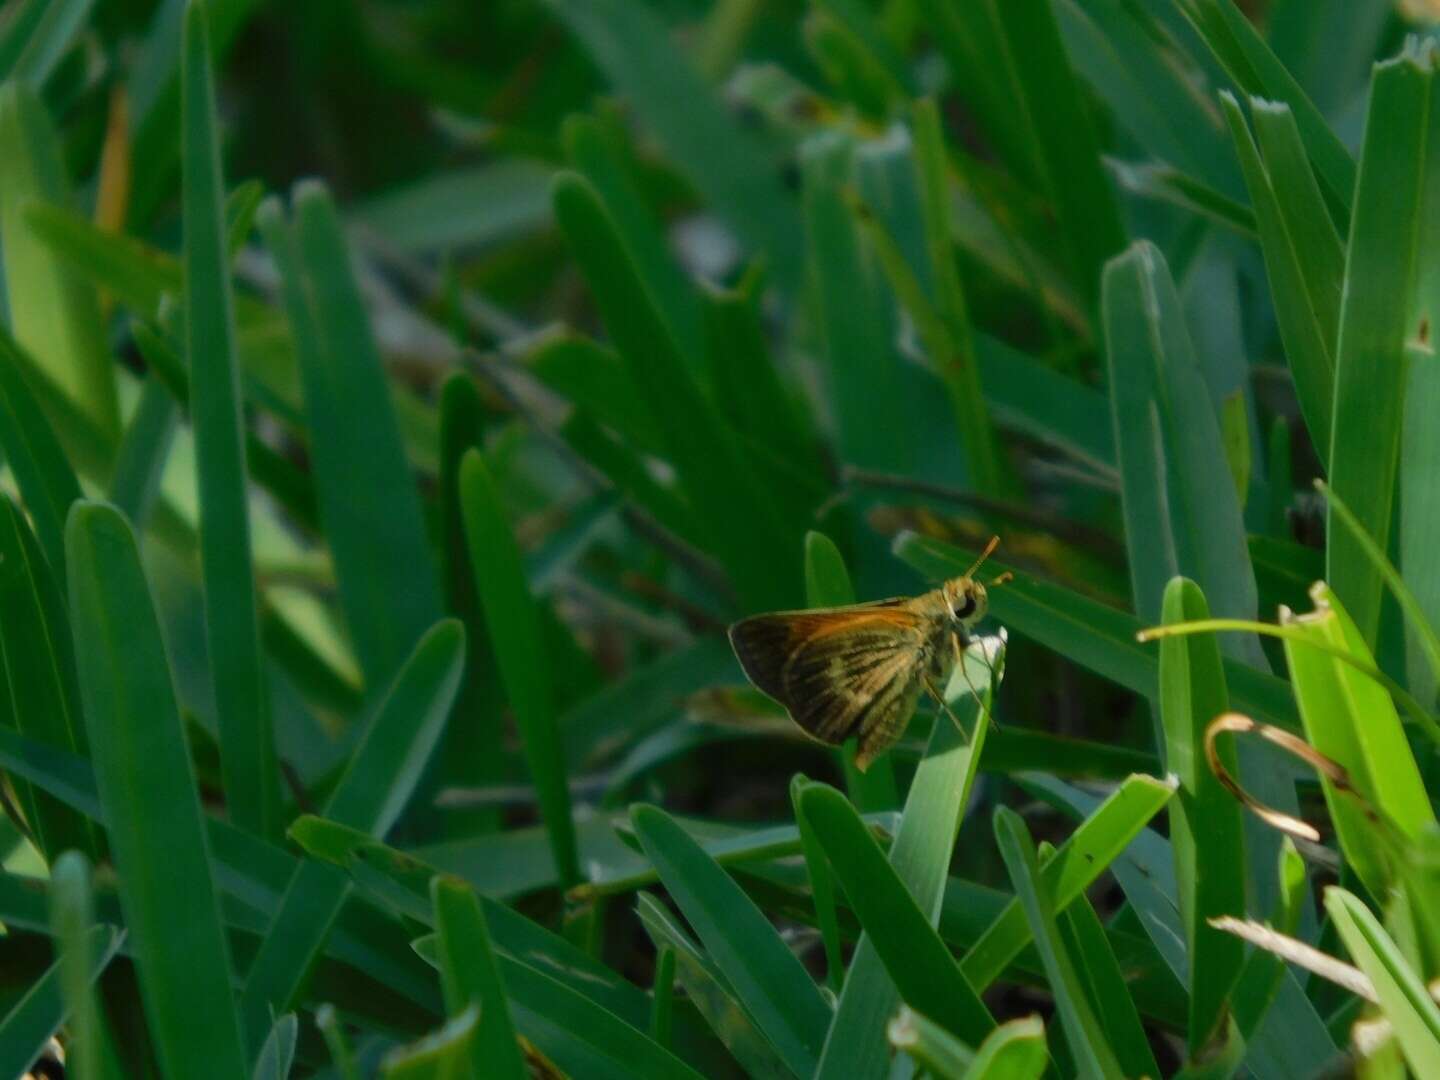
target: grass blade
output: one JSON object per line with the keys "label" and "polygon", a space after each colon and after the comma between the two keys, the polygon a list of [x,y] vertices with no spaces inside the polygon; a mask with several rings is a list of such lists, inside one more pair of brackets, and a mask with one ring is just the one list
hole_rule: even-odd
{"label": "grass blade", "polygon": [[489,932],[475,891],[458,882],[437,876],[431,883],[431,897],[435,915],[447,1009],[452,1016],[463,1014],[467,1007],[479,1006],[480,1016],[472,1044],[475,1075],[493,1077],[497,1080],[523,1080],[528,1075],[523,1054],[517,1041],[503,979],[497,965]]}
{"label": "grass blade", "polygon": [[109,488],[109,501],[127,517],[138,535],[143,535],[160,494],[160,486],[176,431],[178,413],[173,396],[158,377],[146,379],[141,392],[141,397],[120,444]]}
{"label": "grass blade", "polygon": [[995,1027],[994,1018],[966,979],[929,917],[922,911],[853,807],[838,791],[824,784],[809,784],[800,798],[800,812],[815,834],[867,936],[881,958],[905,1004],[934,1020],[956,1037],[978,1045]]}
{"label": "grass blade", "polygon": [[42,5],[44,12],[7,75],[37,91],[42,88],[87,21],[94,0],[50,0]]}
{"label": "grass blade", "polygon": [[631,817],[636,833],[666,887],[761,1030],[767,1035],[784,1061],[799,1077],[813,1074],[832,1014],[807,972],[760,911],[724,871],[668,815],[654,807],[640,805],[632,808]]}
{"label": "grass blade", "polygon": [[438,1030],[415,1043],[388,1053],[381,1064],[380,1076],[396,1080],[467,1080],[485,1075],[474,1069],[474,1046],[479,1020],[479,1008],[472,1005],[450,1020]]}
{"label": "grass blade", "polygon": [[164,646],[133,536],[121,515],[105,505],[80,502],[71,510],[66,531],[72,621],[81,692],[99,789],[108,817],[108,834],[150,1029],[167,1073],[239,1078],[248,1074],[231,989],[231,963],[218,908],[201,810]]}
{"label": "grass blade", "polygon": [[182,146],[185,298],[185,352],[190,374],[200,513],[200,540],[207,648],[213,682],[227,813],[236,824],[271,839],[278,838],[281,827],[277,768],[269,693],[262,659],[248,511],[249,484],[244,455],[243,424],[231,289],[223,219],[224,184],[221,170],[214,91],[204,6],[193,0],[185,11],[182,50]]}
{"label": "grass blade", "polygon": [[825,952],[827,984],[833,994],[838,995],[843,988],[845,973],[843,946],[837,917],[835,879],[825,859],[824,850],[810,822],[802,812],[801,801],[804,791],[814,784],[801,774],[795,774],[790,785],[791,806],[795,817],[817,922]]}
{"label": "grass blade", "polygon": [[997,1028],[975,1052],[959,1043],[937,1024],[907,1008],[891,1022],[888,1031],[892,1045],[908,1053],[916,1063],[945,1080],[1038,1080],[1049,1063],[1044,1028],[1038,1017],[1032,1016],[1012,1021]]}
{"label": "grass blade", "polygon": [[566,888],[581,881],[564,754],[559,739],[551,681],[554,659],[547,657],[541,610],[529,587],[521,556],[494,481],[479,449],[465,453],[459,475],[461,510],[473,574],[502,682],[523,737],[527,763],[536,789],[556,868]]}
{"label": "grass blade", "polygon": [[[23,1077],[67,1018],[67,1006],[62,990],[67,973],[62,970],[63,959],[51,966],[40,980],[34,983],[0,1022],[0,1075]],[[119,950],[124,933],[111,926],[93,926],[83,936],[87,987],[104,969]]]}
{"label": "grass blade", "polygon": [[[1205,733],[1212,720],[1229,709],[1224,671],[1216,638],[1197,635],[1162,639],[1160,654],[1160,710],[1165,732],[1166,768],[1179,778],[1179,788],[1170,812],[1170,836],[1190,967],[1190,1013],[1188,1045],[1191,1061],[1198,1059],[1225,1025],[1230,994],[1244,961],[1243,941],[1212,928],[1209,920],[1226,914],[1242,918],[1246,908],[1244,876],[1235,870],[1245,865],[1244,826],[1240,804],[1223,787],[1206,762]],[[1167,586],[1162,610],[1167,624],[1208,618],[1204,594],[1190,580],[1178,577]],[[1232,777],[1239,770],[1232,751],[1222,759]]]}
{"label": "grass blade", "polygon": [[51,926],[57,948],[63,998],[68,1016],[67,1074],[78,1080],[99,1080],[104,1075],[102,1053],[104,1035],[102,1015],[97,1007],[92,987],[95,975],[91,949],[94,918],[94,903],[90,862],[79,851],[66,851],[51,866]]}
{"label": "grass blade", "polygon": [[[1418,333],[1412,319],[1416,264],[1423,239],[1421,231],[1427,140],[1440,138],[1433,116],[1433,52],[1411,50],[1376,67],[1351,225],[1337,351],[1333,439],[1328,449],[1329,483],[1381,549],[1388,548],[1396,489],[1408,341]],[[1349,608],[1366,644],[1374,647],[1380,623],[1381,575],[1351,534],[1336,528],[1332,510],[1328,520],[1327,581]]]}
{"label": "grass blade", "polygon": [[1042,880],[1033,841],[1019,816],[1005,807],[996,809],[995,830],[998,844],[1040,953],[1079,1075],[1085,1078],[1122,1077],[1120,1067],[1081,988],[1073,960],[1066,949],[1055,922],[1055,900]]}
{"label": "grass blade", "polygon": [[294,1060],[298,1036],[298,1021],[295,1014],[289,1013],[278,1018],[274,1023],[259,1053],[251,1080],[288,1080]]}

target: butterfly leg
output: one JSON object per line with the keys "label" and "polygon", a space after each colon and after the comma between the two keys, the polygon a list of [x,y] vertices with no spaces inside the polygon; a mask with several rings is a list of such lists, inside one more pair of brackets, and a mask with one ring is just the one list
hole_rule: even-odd
{"label": "butterfly leg", "polygon": [[[954,661],[959,667],[961,673],[980,712],[989,716],[992,726],[996,723],[994,716],[986,706],[982,696],[970,678],[965,661],[964,651],[960,634],[951,633],[951,642],[954,653]],[[992,680],[992,686],[994,673],[987,660],[986,665],[991,672]]]}
{"label": "butterfly leg", "polygon": [[926,690],[931,696],[939,707],[949,718],[959,732],[968,742],[969,736],[964,726],[958,717],[953,711],[941,692],[935,687],[928,674],[923,677],[923,683]]}

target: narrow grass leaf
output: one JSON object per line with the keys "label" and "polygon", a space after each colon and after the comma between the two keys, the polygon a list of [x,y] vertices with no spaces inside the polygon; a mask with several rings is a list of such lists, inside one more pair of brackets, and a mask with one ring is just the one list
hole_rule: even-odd
{"label": "narrow grass leaf", "polygon": [[68,1016],[67,1074],[78,1080],[99,1080],[103,1075],[102,1047],[104,1043],[103,1021],[92,988],[95,973],[91,951],[94,904],[90,862],[80,851],[67,851],[52,863],[50,877],[51,928],[57,948],[63,998]]}
{"label": "narrow grass leaf", "polygon": [[200,517],[200,541],[207,644],[218,724],[222,774],[228,814],[237,825],[272,839],[278,837],[281,828],[277,767],[269,692],[262,658],[248,510],[249,482],[245,462],[242,410],[231,287],[223,218],[224,185],[220,162],[219,137],[204,6],[192,1],[185,11],[182,52],[182,146],[185,300],[185,352],[190,375]]}
{"label": "narrow grass leaf", "polygon": [[[983,708],[971,696],[958,703],[957,712],[967,724],[968,736],[947,720],[937,722],[906,799],[901,824],[889,853],[890,864],[930,925],[938,925],[955,838],[969,800],[986,739],[994,693],[993,684],[982,694]],[[817,1078],[848,1077],[866,1078],[883,1075],[890,1055],[884,1026],[900,1004],[900,995],[874,942],[861,936],[826,1039]],[[1003,660],[1003,654],[994,660],[998,666]]]}
{"label": "narrow grass leaf", "polygon": [[137,534],[143,535],[160,494],[160,486],[177,428],[178,411],[173,396],[157,376],[144,381],[139,402],[121,440],[109,489],[109,501],[128,518]]}
{"label": "narrow grass leaf", "polygon": [[[324,809],[326,816],[342,824],[382,838],[400,816],[440,736],[458,690],[464,659],[464,630],[456,620],[443,620],[421,638],[368,722]],[[313,961],[323,947],[351,885],[348,877],[335,867],[305,859],[291,877],[269,929],[247,975],[242,1003],[248,1036],[256,1050],[268,1029],[272,1012],[284,1012],[293,1005]]]}
{"label": "narrow grass leaf", "polygon": [[823,784],[809,784],[800,798],[801,813],[814,832],[850,904],[906,1005],[931,1018],[959,1038],[978,1045],[995,1027],[994,1018],[968,982],[927,914],[922,911],[853,807],[838,791]]}
{"label": "narrow grass leaf", "polygon": [[1440,438],[1430,419],[1440,413],[1440,368],[1433,357],[1417,356],[1412,350],[1405,401],[1400,469],[1399,565],[1408,591],[1412,592],[1418,616],[1407,611],[1407,670],[1412,688],[1421,702],[1433,702],[1440,690],[1440,672],[1429,667],[1431,651],[1425,627],[1433,634],[1440,621],[1440,546],[1431,541],[1440,525],[1440,486],[1431,481],[1440,474]]}
{"label": "narrow grass leaf", "polygon": [[556,868],[564,885],[575,885],[581,878],[572,818],[566,765],[557,726],[551,676],[556,661],[546,653],[541,610],[529,587],[520,554],[495,483],[479,449],[471,449],[462,458],[459,477],[460,502],[471,567],[498,669],[523,739],[527,762],[536,789]]}
{"label": "narrow grass leaf", "polygon": [[649,1034],[659,1045],[669,1047],[675,1000],[674,987],[676,962],[674,949],[667,946],[660,946],[657,952],[654,977],[652,981],[652,1008]]}
{"label": "narrow grass leaf", "polygon": [[[1212,928],[1210,920],[1226,914],[1242,918],[1246,909],[1245,881],[1238,869],[1246,864],[1242,807],[1220,783],[1207,762],[1205,740],[1209,723],[1229,708],[1226,680],[1216,637],[1193,635],[1162,639],[1160,650],[1160,712],[1165,731],[1165,767],[1179,778],[1179,789],[1170,814],[1170,836],[1190,967],[1190,1016],[1187,1045],[1193,1061],[1225,1026],[1231,992],[1244,960],[1243,941]],[[1190,580],[1176,577],[1165,589],[1163,619],[1170,624],[1210,617],[1203,592]],[[1227,748],[1221,758],[1232,777],[1239,771],[1232,748]]]}
{"label": "narrow grass leaf", "polygon": [[119,428],[115,385],[95,291],[90,285],[77,279],[70,267],[36,237],[25,218],[26,205],[35,201],[65,207],[70,199],[60,137],[40,98],[22,83],[13,80],[0,87],[0,243],[10,328],[16,340],[42,364],[45,374],[107,438],[113,438]]}
{"label": "narrow grass leaf", "polygon": [[1002,806],[996,810],[995,827],[997,842],[1040,953],[1079,1076],[1084,1078],[1117,1077],[1123,1076],[1118,1062],[1082,989],[1071,957],[1055,924],[1055,901],[1041,876],[1033,841],[1019,816]]}
{"label": "narrow grass leaf", "polygon": [[278,201],[267,199],[258,212],[257,221],[283,277],[283,290],[302,377],[319,506],[335,562],[341,602],[348,627],[372,694],[390,680],[415,642],[440,615],[439,578],[424,531],[420,501],[406,456],[390,391],[359,292],[333,201],[322,186],[308,181],[294,189],[294,228],[285,223]]}
{"label": "narrow grass leaf", "polygon": [[1038,1080],[1050,1062],[1042,1023],[1036,1015],[1014,1020],[1000,1026],[975,1050],[957,1041],[936,1023],[906,1008],[892,1021],[888,1030],[892,1045],[908,1053],[915,1062],[945,1080]]}
{"label": "narrow grass leaf", "polygon": [[66,530],[71,610],[82,700],[101,798],[107,810],[109,842],[121,884],[121,897],[147,1015],[161,1061],[170,1074],[241,1078],[248,1072],[231,991],[232,968],[220,918],[200,805],[164,646],[133,535],[120,513],[101,504],[80,502],[71,511]]}
{"label": "narrow grass leaf", "polygon": [[380,1076],[394,1080],[475,1080],[490,1073],[477,1072],[474,1062],[474,1043],[479,1022],[480,1009],[473,1004],[434,1032],[411,1045],[389,1052],[381,1063]]}
{"label": "narrow grass leaf", "polygon": [[770,1038],[780,1056],[799,1077],[813,1074],[832,1014],[810,976],[757,907],[732,880],[669,816],[656,808],[642,805],[632,808],[631,816],[637,835],[665,885],[761,1030]]}
{"label": "narrow grass leaf", "polygon": [[343,1080],[361,1080],[361,1075],[354,1051],[338,1015],[333,1005],[326,1003],[316,1010],[315,1022],[323,1037],[330,1054],[335,1073]]}
{"label": "narrow grass leaf", "polygon": [[288,1080],[295,1057],[298,1035],[298,1019],[294,1013],[288,1013],[276,1019],[260,1051],[252,1075],[252,1080]]}
{"label": "narrow grass leaf", "polygon": [[1323,452],[1329,446],[1333,427],[1336,337],[1338,333],[1345,256],[1343,243],[1327,211],[1289,107],[1252,99],[1252,116],[1266,156],[1263,162],[1236,98],[1227,93],[1220,97],[1253,205],[1274,308],[1296,392],[1313,443]]}
{"label": "narrow grass leaf", "polygon": [[462,1014],[468,1007],[479,1006],[480,1014],[472,1044],[472,1061],[476,1076],[486,1076],[501,1080],[523,1080],[527,1075],[524,1058],[517,1041],[505,987],[479,900],[472,889],[454,880],[437,876],[432,880],[430,890],[435,916],[447,1009],[452,1016]]}
{"label": "narrow grass leaf", "polygon": [[[23,515],[7,497],[0,496],[0,667],[4,698],[0,700],[0,713],[16,732],[45,744],[83,756],[88,746],[81,711],[72,640],[63,594]],[[52,863],[66,849],[77,849],[98,860],[102,850],[93,828],[77,812],[54,797],[22,781],[15,785],[39,850]]]}
{"label": "narrow grass leaf", "polygon": [[88,19],[94,0],[51,0],[43,5],[44,13],[34,28],[8,75],[37,91],[41,89],[84,27]]}
{"label": "narrow grass leaf", "polygon": [[1325,906],[1347,950],[1374,987],[1380,1001],[1381,1011],[1390,1022],[1408,1064],[1416,1076],[1427,1076],[1440,1070],[1440,1011],[1421,978],[1406,960],[1400,948],[1359,898],[1336,885],[1325,890]]}
{"label": "narrow grass leaf", "polygon": [[596,299],[606,326],[662,437],[703,534],[727,568],[743,601],[750,610],[791,606],[798,597],[794,575],[787,574],[774,552],[796,549],[799,538],[787,536],[768,491],[758,483],[714,405],[693,379],[672,334],[643,286],[612,217],[592,185],[575,174],[562,174],[553,188],[556,215]]}
{"label": "narrow grass leaf", "polygon": [[[63,990],[66,973],[62,970],[63,959],[51,966],[39,980],[32,983],[0,1023],[0,1075],[23,1077],[44,1051],[50,1039],[66,1021],[69,1013]],[[119,950],[125,932],[111,926],[93,926],[81,937],[86,957],[86,986],[98,977]]]}
{"label": "narrow grass leaf", "polygon": [[843,987],[845,972],[843,946],[837,916],[835,878],[825,858],[824,850],[809,820],[802,812],[801,801],[804,791],[814,783],[798,773],[791,781],[790,790],[791,804],[795,817],[817,922],[825,952],[827,985],[837,996]]}
{"label": "narrow grass leaf", "polygon": [[[1433,116],[1434,52],[1417,46],[1377,66],[1374,77],[1349,239],[1337,350],[1334,427],[1330,446],[1320,448],[1329,468],[1329,483],[1381,549],[1388,549],[1395,499],[1406,374],[1406,344],[1417,332],[1412,321],[1417,259],[1424,240],[1421,230],[1427,140],[1440,139]],[[1328,520],[1327,580],[1351,611],[1365,643],[1373,648],[1379,628],[1382,578],[1350,532],[1336,528],[1333,516]]]}

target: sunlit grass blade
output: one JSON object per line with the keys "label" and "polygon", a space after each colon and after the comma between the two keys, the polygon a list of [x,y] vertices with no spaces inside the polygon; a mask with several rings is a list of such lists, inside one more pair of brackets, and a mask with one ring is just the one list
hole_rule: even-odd
{"label": "sunlit grass blade", "polygon": [[431,884],[431,897],[434,908],[447,1009],[452,1016],[462,1014],[467,1007],[478,1005],[481,1014],[474,1034],[472,1058],[476,1076],[492,1076],[499,1080],[523,1080],[527,1075],[524,1058],[517,1042],[504,983],[496,961],[490,936],[477,896],[469,887],[450,879],[435,877]]}
{"label": "sunlit grass blade", "polygon": [[[63,990],[66,974],[61,960],[52,965],[39,980],[31,985],[0,1023],[0,1075],[23,1077],[67,1018],[68,1009]],[[87,984],[100,974],[119,950],[125,933],[111,926],[93,926],[80,939],[88,956],[85,960]]]}
{"label": "sunlit grass blade", "polygon": [[994,1027],[994,1018],[968,982],[929,918],[920,908],[857,813],[839,792],[823,784],[810,784],[799,798],[801,814],[812,828],[866,934],[882,960],[905,1004],[936,1021],[958,1038],[978,1045]]}
{"label": "sunlit grass blade", "polygon": [[669,816],[654,807],[636,806],[631,815],[637,834],[666,887],[762,1031],[767,1035],[784,1061],[799,1076],[813,1074],[832,1014],[807,972],[752,901],[740,889]]}
{"label": "sunlit grass blade", "polygon": [[[463,669],[464,634],[459,622],[444,619],[421,638],[369,720],[324,809],[326,816],[340,823],[382,838],[400,816],[439,738],[457,692]],[[348,878],[337,868],[305,859],[292,876],[269,929],[247,975],[243,1000],[247,1036],[256,1050],[269,1028],[271,1013],[290,1010],[315,957],[323,947],[351,885]]]}
{"label": "sunlit grass blade", "polygon": [[438,577],[424,530],[420,501],[408,463],[390,391],[354,275],[334,204],[324,186],[306,181],[294,189],[294,226],[287,225],[277,200],[267,200],[256,214],[259,225],[283,278],[283,290],[303,383],[318,501],[335,563],[342,609],[371,693],[385,685],[441,610]]}
{"label": "sunlit grass blade", "polygon": [[459,474],[460,504],[472,572],[501,679],[523,737],[527,763],[536,788],[557,871],[566,887],[581,881],[564,755],[559,740],[552,683],[555,659],[547,654],[541,610],[528,584],[520,553],[495,482],[479,449],[465,453]]}
{"label": "sunlit grass blade", "polygon": [[[1337,350],[1334,427],[1331,445],[1319,449],[1328,466],[1330,484],[1382,551],[1388,547],[1395,500],[1406,367],[1406,344],[1419,333],[1412,319],[1416,266],[1421,246],[1428,241],[1421,234],[1427,140],[1440,138],[1433,112],[1434,54],[1417,46],[1375,68],[1349,239]],[[1328,530],[1327,581],[1348,606],[1366,644],[1374,647],[1380,623],[1382,576],[1350,532],[1336,528],[1332,515]]]}
{"label": "sunlit grass blade", "polygon": [[8,329],[43,368],[44,372],[107,438],[114,438],[118,425],[116,390],[95,292],[91,284],[78,280],[69,266],[35,236],[24,215],[31,201],[65,206],[70,198],[60,137],[39,96],[19,82],[11,80],[0,89],[0,237],[9,316]]}
{"label": "sunlit grass blade", "polygon": [[[1243,942],[1213,929],[1208,920],[1223,915],[1243,916],[1246,908],[1245,881],[1238,869],[1246,864],[1241,805],[1223,788],[1206,761],[1205,734],[1211,721],[1229,708],[1225,676],[1215,636],[1191,636],[1162,639],[1160,657],[1160,710],[1165,732],[1165,767],[1180,779],[1177,797],[1171,804],[1170,833],[1190,967],[1190,1019],[1187,1043],[1192,1060],[1202,1053],[1225,1023],[1230,993],[1244,959]],[[1209,613],[1202,591],[1190,580],[1177,577],[1166,588],[1162,613],[1167,623],[1207,618]],[[1238,768],[1232,748],[1221,758],[1232,776]]]}
{"label": "sunlit grass blade", "polygon": [[121,897],[151,1031],[166,1070],[176,1075],[208,1075],[238,1079],[248,1074],[231,987],[232,968],[218,908],[200,804],[166,654],[133,535],[119,512],[100,504],[80,502],[71,510],[66,531],[72,625],[77,628],[75,645],[82,700],[101,798],[108,815],[108,838],[121,883]]}
{"label": "sunlit grass blade", "polygon": [[[62,592],[23,515],[8,498],[0,495],[0,684],[5,698],[0,699],[0,713],[16,732],[75,754],[84,754],[88,746],[80,705],[71,632]],[[41,854],[51,861],[68,849],[76,849],[98,859],[102,850],[89,822],[55,798],[21,781],[15,786]]]}
{"label": "sunlit grass blade", "polygon": [[996,810],[995,827],[997,842],[1040,953],[1055,1001],[1079,1075],[1086,1078],[1117,1077],[1122,1075],[1119,1064],[1080,985],[1074,964],[1055,923],[1055,901],[1041,874],[1033,841],[1019,816],[1006,807]]}
{"label": "sunlit grass blade", "polygon": [[1392,1025],[1408,1064],[1417,1076],[1427,1076],[1440,1070],[1440,1010],[1421,978],[1405,959],[1400,948],[1361,900],[1338,886],[1330,886],[1325,893],[1325,905],[1349,953],[1374,986],[1383,1013]]}
{"label": "sunlit grass blade", "polygon": [[[925,755],[917,769],[908,794],[900,826],[889,853],[890,864],[926,919],[934,926],[939,920],[954,841],[969,801],[989,727],[994,685],[983,690],[984,709],[969,695],[955,703],[956,712],[967,722],[968,737],[947,720],[936,722]],[[862,1077],[883,1074],[889,1054],[884,1025],[900,1004],[900,996],[875,944],[861,936],[826,1039],[817,1078]],[[1002,670],[1003,652],[995,658],[996,670]]]}
{"label": "sunlit grass blade", "polygon": [[200,512],[200,538],[207,644],[218,724],[227,813],[237,825],[269,838],[277,838],[281,829],[277,766],[269,696],[260,644],[257,597],[253,571],[241,399],[232,297],[223,221],[224,182],[221,170],[213,78],[210,68],[205,7],[192,1],[184,15],[182,70],[182,148],[185,292],[185,352],[190,374]]}

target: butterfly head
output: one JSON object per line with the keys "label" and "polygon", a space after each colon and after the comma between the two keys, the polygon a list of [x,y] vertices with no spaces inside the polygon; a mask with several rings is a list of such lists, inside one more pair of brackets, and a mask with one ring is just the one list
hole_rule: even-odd
{"label": "butterfly head", "polygon": [[989,605],[985,585],[967,576],[950,579],[941,587],[949,617],[962,627],[967,627],[979,621],[985,614]]}

